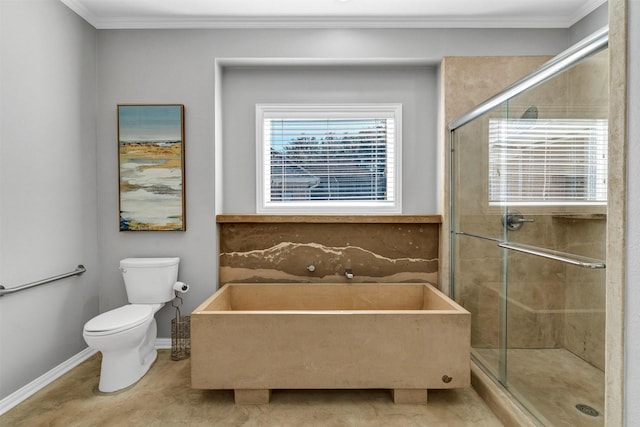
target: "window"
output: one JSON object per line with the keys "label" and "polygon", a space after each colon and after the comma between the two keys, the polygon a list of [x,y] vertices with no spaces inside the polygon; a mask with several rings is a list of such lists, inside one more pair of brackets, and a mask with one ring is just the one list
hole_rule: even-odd
{"label": "window", "polygon": [[490,119],[489,124],[489,205],[605,205],[607,200],[607,121],[599,119]]}
{"label": "window", "polygon": [[292,105],[286,104],[270,105],[258,104],[256,108],[257,124],[258,202],[257,209],[259,213],[269,212],[284,213],[400,213],[400,150],[401,104],[333,105]]}

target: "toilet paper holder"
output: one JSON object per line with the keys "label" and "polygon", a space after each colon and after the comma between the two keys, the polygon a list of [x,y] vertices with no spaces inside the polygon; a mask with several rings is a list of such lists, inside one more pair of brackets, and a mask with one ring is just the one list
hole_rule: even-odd
{"label": "toilet paper holder", "polygon": [[184,293],[188,292],[189,288],[189,285],[183,282],[175,282],[174,286],[173,284],[173,289],[175,292],[176,298],[178,292],[180,293]]}
{"label": "toilet paper holder", "polygon": [[171,350],[171,359],[176,361],[185,359],[190,357],[190,315],[182,316],[180,311],[180,307],[183,303],[183,300],[179,293],[184,293],[189,290],[189,286],[181,282],[177,282],[174,286],[174,293],[175,297],[171,304],[176,310],[175,318],[171,320],[171,339],[172,343]]}

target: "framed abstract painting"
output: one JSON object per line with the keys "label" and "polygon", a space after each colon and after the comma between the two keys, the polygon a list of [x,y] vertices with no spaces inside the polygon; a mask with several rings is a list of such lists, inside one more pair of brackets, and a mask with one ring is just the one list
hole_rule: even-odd
{"label": "framed abstract painting", "polygon": [[179,104],[157,105],[142,105],[124,104],[117,106],[119,166],[119,223],[120,231],[186,231],[185,212],[184,145],[184,105]]}

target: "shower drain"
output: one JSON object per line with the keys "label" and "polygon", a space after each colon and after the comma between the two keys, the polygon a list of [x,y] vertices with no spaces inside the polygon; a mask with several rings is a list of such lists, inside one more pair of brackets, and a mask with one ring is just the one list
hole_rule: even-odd
{"label": "shower drain", "polygon": [[591,416],[595,417],[599,416],[599,412],[595,409],[585,404],[576,404],[576,409],[582,413]]}

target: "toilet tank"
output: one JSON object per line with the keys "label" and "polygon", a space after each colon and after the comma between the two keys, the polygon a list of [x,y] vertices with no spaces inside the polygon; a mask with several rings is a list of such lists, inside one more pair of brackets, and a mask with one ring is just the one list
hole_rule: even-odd
{"label": "toilet tank", "polygon": [[173,287],[177,279],[180,257],[167,257],[165,258],[128,258],[120,261],[120,268],[122,272],[129,303],[137,304],[143,304],[164,303],[170,301],[175,297]]}

